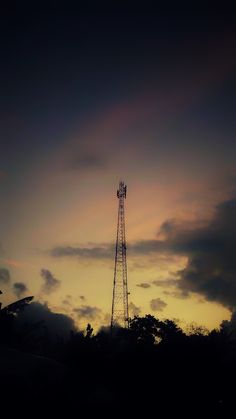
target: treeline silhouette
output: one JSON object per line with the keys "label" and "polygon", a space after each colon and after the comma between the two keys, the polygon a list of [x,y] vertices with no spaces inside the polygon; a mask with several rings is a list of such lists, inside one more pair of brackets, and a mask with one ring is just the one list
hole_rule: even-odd
{"label": "treeline silhouette", "polygon": [[[20,309],[0,310],[0,355],[1,405],[7,404],[8,409],[30,408],[42,413],[51,411],[54,415],[63,412],[81,415],[85,412],[87,417],[124,415],[144,415],[158,417],[161,413],[189,417],[206,414],[210,417],[227,417],[227,412],[234,407],[234,381],[236,365],[236,342],[225,327],[206,333],[205,328],[193,327],[190,335],[186,334],[173,320],[160,320],[150,315],[143,317],[136,316],[130,320],[130,329],[115,328],[111,333],[110,328],[102,328],[95,334],[90,323],[84,332],[72,330],[68,338],[52,339],[45,325],[39,322],[16,327],[19,311],[24,310],[24,304]],[[37,330],[43,326],[44,333],[37,334]]]}

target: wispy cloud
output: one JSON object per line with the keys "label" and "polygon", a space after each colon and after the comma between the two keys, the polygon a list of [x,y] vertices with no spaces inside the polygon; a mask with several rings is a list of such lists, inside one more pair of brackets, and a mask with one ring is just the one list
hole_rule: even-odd
{"label": "wispy cloud", "polygon": [[152,283],[156,286],[165,288],[170,287],[176,287],[178,284],[179,280],[170,278],[166,278],[168,279],[158,280],[153,280]]}
{"label": "wispy cloud", "polygon": [[136,306],[133,302],[130,302],[129,305],[129,314],[132,316],[136,316],[140,315],[141,311],[141,307]]}
{"label": "wispy cloud", "polygon": [[150,288],[152,286],[148,283],[146,282],[144,283],[136,284],[136,286],[144,289]]}
{"label": "wispy cloud", "polygon": [[43,279],[44,283],[42,286],[41,291],[45,294],[50,294],[58,289],[61,283],[61,281],[55,278],[51,272],[47,269],[41,269],[41,276]]}
{"label": "wispy cloud", "polygon": [[9,269],[4,268],[0,268],[0,284],[4,284],[5,285],[9,284],[11,280],[10,273],[8,270]]}
{"label": "wispy cloud", "polygon": [[109,245],[105,245],[107,246],[86,247],[60,246],[54,247],[50,252],[51,256],[60,258],[61,257],[75,257],[87,259],[109,259],[114,256],[113,255],[113,246]]}
{"label": "wispy cloud", "polygon": [[26,285],[22,282],[15,282],[13,285],[13,291],[16,295],[19,298],[23,296],[28,289]]}
{"label": "wispy cloud", "polygon": [[100,152],[94,153],[96,152],[88,152],[82,150],[78,150],[77,154],[69,157],[68,161],[65,164],[65,169],[75,171],[83,171],[87,170],[92,171],[90,170],[95,171],[107,168],[108,167],[108,163],[103,154]]}
{"label": "wispy cloud", "polygon": [[99,320],[102,314],[102,310],[100,308],[93,306],[85,305],[83,305],[81,306],[72,310],[77,314],[78,318],[86,319],[91,320]]}
{"label": "wispy cloud", "polygon": [[155,298],[157,299],[152,299],[150,302],[150,308],[154,311],[163,311],[163,310],[167,305],[164,301],[159,298]]}

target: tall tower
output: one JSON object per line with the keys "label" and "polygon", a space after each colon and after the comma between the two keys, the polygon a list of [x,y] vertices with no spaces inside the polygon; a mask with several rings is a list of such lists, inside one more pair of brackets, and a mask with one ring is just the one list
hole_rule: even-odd
{"label": "tall tower", "polygon": [[122,180],[119,184],[119,188],[117,191],[117,198],[119,199],[117,231],[116,244],[115,259],[114,276],[113,291],[112,308],[111,325],[111,329],[116,325],[124,327],[128,327],[129,322],[128,305],[127,273],[126,252],[125,224],[124,202],[126,198],[126,194],[127,188]]}

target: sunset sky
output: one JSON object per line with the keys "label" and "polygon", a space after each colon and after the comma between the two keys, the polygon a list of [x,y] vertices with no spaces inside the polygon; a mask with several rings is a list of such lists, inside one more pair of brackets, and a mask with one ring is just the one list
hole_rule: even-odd
{"label": "sunset sky", "polygon": [[182,326],[192,322],[211,328],[218,327],[223,319],[229,319],[236,306],[236,210],[235,73],[236,69],[235,46],[235,15],[187,10],[172,12],[122,8],[98,8],[67,10],[49,6],[45,9],[5,11],[1,17],[1,88],[0,103],[1,111],[0,130],[1,152],[0,179],[0,278],[1,300],[4,305],[27,295],[34,295],[36,300],[47,303],[51,310],[72,316],[81,328],[89,322],[96,327],[110,323],[118,200],[116,190],[121,179],[127,184],[126,217],[128,280],[130,295],[130,314],[151,314],[159,318],[179,319]]}

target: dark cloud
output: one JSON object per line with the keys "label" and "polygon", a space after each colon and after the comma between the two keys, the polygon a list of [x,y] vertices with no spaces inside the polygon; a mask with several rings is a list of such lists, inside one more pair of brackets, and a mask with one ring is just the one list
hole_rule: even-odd
{"label": "dark cloud", "polygon": [[163,310],[167,305],[164,301],[159,298],[155,298],[157,299],[152,299],[150,302],[150,306],[153,311],[163,311]]}
{"label": "dark cloud", "polygon": [[0,284],[8,285],[9,284],[11,280],[9,271],[5,268],[0,268]]}
{"label": "dark cloud", "polygon": [[146,289],[151,287],[152,286],[148,283],[139,283],[141,284],[136,284],[136,286],[142,288]]}
{"label": "dark cloud", "polygon": [[138,316],[141,312],[141,308],[135,305],[134,303],[130,302],[129,305],[129,314],[132,316]]}
{"label": "dark cloud", "polygon": [[81,307],[75,308],[72,310],[77,314],[78,318],[84,318],[90,320],[95,320],[101,317],[102,311],[100,308],[86,305],[82,305]]}
{"label": "dark cloud", "polygon": [[17,282],[13,284],[13,291],[19,299],[20,298],[21,298],[28,289],[26,285],[22,282]]}
{"label": "dark cloud", "polygon": [[85,296],[81,295],[79,297],[83,302],[85,300]]}
{"label": "dark cloud", "polygon": [[53,312],[46,304],[42,304],[38,302],[33,302],[25,307],[18,315],[16,321],[16,328],[25,328],[30,329],[35,336],[45,338],[45,328],[47,332],[47,336],[50,336],[50,339],[55,340],[59,338],[69,338],[71,330],[76,330],[75,325],[73,319],[66,315]]}
{"label": "dark cloud", "polygon": [[60,285],[61,281],[60,281],[54,277],[52,273],[49,270],[45,269],[41,269],[41,277],[43,278],[44,282],[41,289],[44,294],[50,294],[55,291],[57,290]]}
{"label": "dark cloud", "polygon": [[232,199],[221,203],[216,207],[214,215],[210,221],[203,223],[182,223],[172,220],[163,224],[159,233],[162,235],[166,247],[172,252],[179,255],[184,255],[188,257],[187,265],[184,269],[178,272],[178,281],[176,281],[176,286],[182,293],[174,295],[185,299],[189,292],[197,293],[204,296],[207,300],[218,302],[232,310],[236,307],[236,260],[235,256],[236,240],[236,199]]}
{"label": "dark cloud", "polygon": [[198,293],[204,296],[207,300],[218,302],[232,310],[236,307],[236,260],[235,256],[236,240],[236,200],[229,200],[217,206],[213,219],[204,227],[190,231],[184,237],[185,245],[188,249],[188,260],[186,268],[179,272],[180,281],[178,283],[179,288],[184,291]]}
{"label": "dark cloud", "polygon": [[178,280],[173,279],[164,281],[155,280],[154,284],[158,286],[176,286],[177,290],[171,295],[180,298],[186,298],[190,292],[197,293],[204,296],[207,300],[218,302],[232,310],[236,305],[236,260],[235,256],[236,240],[236,199],[232,199],[219,204],[216,208],[213,218],[207,222],[189,223],[179,222],[175,220],[169,220],[162,225],[158,235],[164,242],[163,249],[174,254],[187,256],[188,260],[185,268],[178,272]]}

